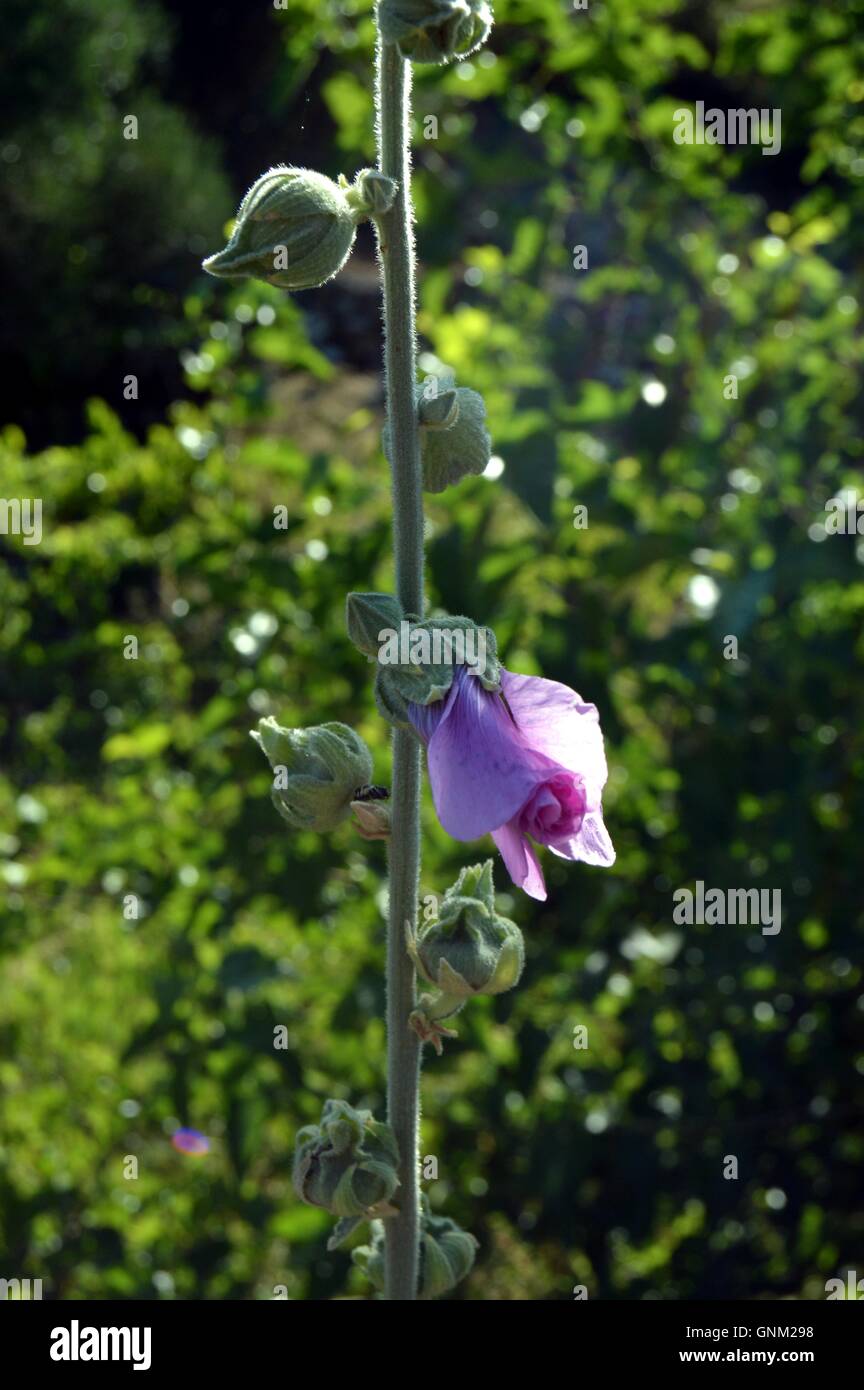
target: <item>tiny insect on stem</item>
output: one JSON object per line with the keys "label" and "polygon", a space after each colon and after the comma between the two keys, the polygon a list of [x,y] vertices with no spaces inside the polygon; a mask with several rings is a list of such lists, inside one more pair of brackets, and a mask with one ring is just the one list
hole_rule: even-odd
{"label": "tiny insect on stem", "polygon": [[375,785],[366,785],[356,788],[351,800],[365,802],[379,800],[385,800],[390,798],[390,791],[387,787]]}

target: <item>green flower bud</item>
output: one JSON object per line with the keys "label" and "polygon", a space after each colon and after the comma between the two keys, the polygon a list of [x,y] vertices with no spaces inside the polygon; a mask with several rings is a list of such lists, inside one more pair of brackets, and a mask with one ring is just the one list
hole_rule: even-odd
{"label": "green flower bud", "polygon": [[423,1042],[430,1042],[440,1056],[444,1038],[455,1038],[457,1033],[442,1022],[458,1013],[475,994],[499,994],[516,986],[524,966],[524,942],[517,925],[496,913],[491,859],[462,870],[456,882],[445,892],[436,917],[423,923],[415,936],[410,924],[406,925],[406,947],[422,977],[437,988],[438,994],[422,993],[408,1023]]}
{"label": "green flower bud", "polygon": [[346,198],[350,206],[359,210],[362,216],[375,218],[389,211],[393,204],[399,185],[392,179],[376,169],[364,169],[356,176],[354,186],[346,190]]}
{"label": "green flower bud", "polygon": [[427,1215],[422,1224],[420,1271],[421,1298],[430,1300],[449,1292],[469,1274],[475,1262],[478,1243],[474,1236],[464,1231],[447,1217]]}
{"label": "green flower bud", "polygon": [[421,975],[443,993],[429,1018],[447,1018],[446,1004],[454,1005],[448,1012],[454,1012],[468,999],[477,994],[498,994],[513,988],[520,978],[524,963],[524,945],[522,935],[515,923],[496,912],[491,860],[463,869],[456,881],[443,895],[436,918],[422,923],[416,935],[408,928],[408,949]]}
{"label": "green flower bud", "polygon": [[[474,1236],[462,1230],[450,1218],[432,1215],[428,1209],[428,1203],[424,1196],[421,1214],[421,1235],[419,1269],[419,1287],[421,1300],[431,1300],[450,1291],[467,1276],[474,1264],[478,1243]],[[354,1249],[351,1259],[363,1272],[378,1291],[383,1292],[385,1287],[384,1226],[381,1221],[372,1221],[370,1244]]]}
{"label": "green flower bud", "polygon": [[[468,388],[455,386],[449,373],[439,384],[434,376],[416,388],[416,397],[424,489],[432,493],[440,493],[466,476],[482,474],[491,456],[491,439],[485,424],[486,413],[485,402],[480,394]],[[381,435],[385,454],[390,457],[390,427],[386,423]],[[430,394],[429,383],[437,384],[437,389]]]}
{"label": "green flower bud", "polygon": [[[375,1120],[369,1110],[357,1110],[343,1100],[325,1101],[320,1124],[305,1126],[297,1133],[293,1170],[293,1183],[298,1196],[308,1204],[324,1208],[342,1219],[364,1218],[372,1214],[393,1214],[388,1202],[399,1183],[397,1170],[399,1158],[397,1145],[390,1127]],[[337,1227],[337,1239],[345,1238]]]}
{"label": "green flower bud", "polygon": [[271,796],[276,809],[292,827],[323,832],[331,830],[349,815],[351,802],[357,789],[371,782],[373,766],[371,754],[363,739],[349,726],[334,722],[305,729],[287,729],[280,726],[273,717],[259,720],[258,729],[250,734],[263,750],[274,771],[274,780]]}
{"label": "green flower bud", "polygon": [[352,246],[358,221],[368,213],[362,208],[363,190],[349,190],[343,180],[341,185],[314,171],[279,165],[261,176],[246,194],[237,213],[236,224],[226,248],[204,261],[204,270],[215,276],[232,280],[251,276],[292,291],[319,286],[335,276],[347,259]]}
{"label": "green flower bud", "polygon": [[397,43],[403,56],[415,62],[440,64],[463,58],[487,39],[493,22],[491,7],[485,0],[379,0],[378,15],[381,32],[385,41]]}

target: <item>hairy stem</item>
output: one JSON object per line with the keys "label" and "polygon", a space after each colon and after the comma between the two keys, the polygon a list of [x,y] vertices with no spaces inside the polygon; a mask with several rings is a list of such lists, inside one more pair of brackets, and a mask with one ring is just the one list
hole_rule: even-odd
{"label": "hairy stem", "polygon": [[[377,53],[376,108],[379,168],[399,185],[393,208],[379,221],[378,231],[383,280],[386,400],[390,434],[396,590],[405,612],[423,615],[423,519],[421,471],[414,396],[415,344],[414,254],[408,141],[410,118],[410,67],[395,46],[379,39]],[[418,1144],[421,1043],[406,1022],[415,1004],[415,971],[405,945],[406,921],[415,927],[420,874],[420,746],[415,736],[399,729],[394,734],[387,982],[388,1116],[400,1149],[399,1215],[386,1221],[386,1298],[403,1301],[416,1299],[419,1236],[419,1171]]]}

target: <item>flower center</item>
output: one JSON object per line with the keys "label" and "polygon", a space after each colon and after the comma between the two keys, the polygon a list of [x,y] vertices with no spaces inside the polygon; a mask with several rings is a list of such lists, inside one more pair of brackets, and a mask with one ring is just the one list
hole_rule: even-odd
{"label": "flower center", "polygon": [[520,813],[520,830],[543,844],[574,835],[579,831],[585,811],[586,801],[582,780],[575,774],[561,771],[537,788]]}

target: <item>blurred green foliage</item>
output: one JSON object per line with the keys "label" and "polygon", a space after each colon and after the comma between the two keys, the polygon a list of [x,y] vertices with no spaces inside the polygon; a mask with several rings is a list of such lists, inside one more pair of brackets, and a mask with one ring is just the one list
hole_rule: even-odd
{"label": "blurred green foliage", "polygon": [[[486,397],[501,478],[471,479],[428,503],[430,602],[495,626],[505,665],[567,682],[601,707],[611,761],[606,817],[620,857],[608,873],[546,859],[548,903],[518,897],[497,864],[502,909],[524,928],[529,956],[521,987],[460,1014],[459,1040],[425,1068],[422,1153],[439,1159],[429,1200],[481,1239],[479,1263],[459,1298],[567,1300],[578,1282],[601,1298],[823,1297],[825,1280],[861,1262],[864,1054],[859,850],[864,778],[861,681],[864,538],[825,535],[825,500],[862,480],[860,228],[864,185],[863,6],[611,0],[577,13],[561,0],[500,0],[491,47],[467,64],[418,74],[416,140],[423,370],[444,362]],[[0,536],[0,952],[0,1274],[44,1278],[47,1297],[259,1297],[369,1296],[345,1256],[324,1254],[330,1218],[297,1204],[289,1183],[292,1137],[331,1094],[383,1111],[383,852],[344,827],[330,839],[288,834],[269,804],[269,770],[247,734],[259,717],[354,722],[376,752],[375,781],[388,781],[388,740],[342,620],[347,589],[389,587],[389,504],[379,443],[381,396],[363,336],[378,314],[368,242],[332,287],[291,301],[263,285],[226,293],[185,264],[183,319],[164,301],[163,348],[184,344],[185,396],[140,438],[130,430],[116,382],[89,405],[82,441],[32,452],[16,424],[5,429],[0,460],[3,495],[44,498],[42,545]],[[270,18],[259,93],[265,129],[244,156],[259,173],[278,117],[283,158],[349,174],[370,158],[370,7],[296,0]],[[238,198],[175,112],[164,147],[140,138],[135,169],[96,159],[83,139],[68,198],[91,210],[87,189],[116,181],[129,215],[114,222],[99,285],[133,316],[137,290],[115,269],[151,217],[166,248],[193,226],[213,250]],[[692,102],[782,108],[783,150],[674,145],[672,111]],[[781,888],[783,931],[672,924],[672,891],[700,879],[710,886]],[[50,71],[44,4],[25,9],[39,81],[19,119],[31,134],[56,119],[45,91],[65,92],[75,113],[102,100],[92,59]],[[21,267],[41,283],[39,313],[101,327],[104,311],[58,262]],[[490,847],[456,845],[439,829],[427,797],[423,893],[438,892]],[[130,44],[108,66],[115,77],[167,32],[158,8],[120,6]],[[212,1137],[206,1160],[176,1154],[168,1138],[181,1122]],[[33,171],[16,204],[39,222],[39,179]],[[102,7],[67,2],[62,12],[86,15],[98,50]],[[186,202],[162,183],[176,151]],[[66,245],[69,230],[45,221],[46,246]],[[724,1156],[738,1157],[738,1180],[723,1179]],[[200,18],[205,45],[229,42]],[[573,269],[574,246],[588,247],[588,269]]]}

